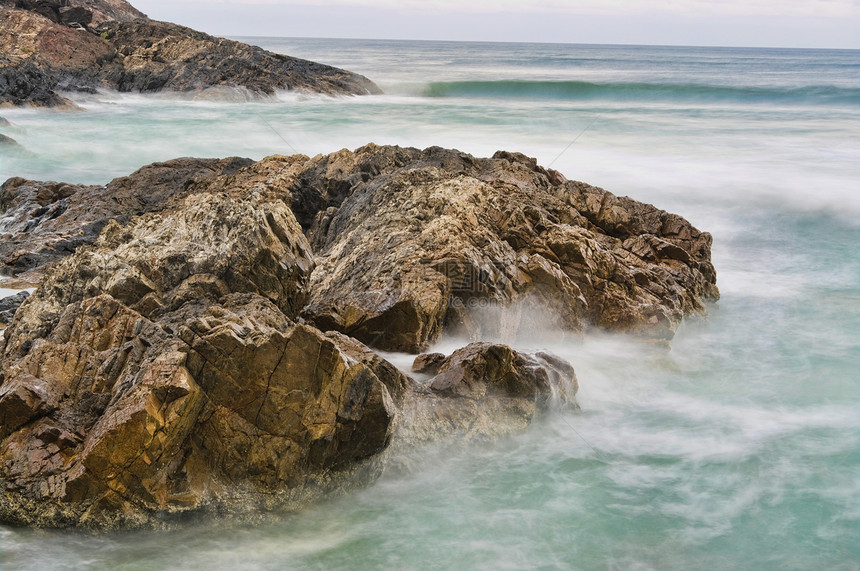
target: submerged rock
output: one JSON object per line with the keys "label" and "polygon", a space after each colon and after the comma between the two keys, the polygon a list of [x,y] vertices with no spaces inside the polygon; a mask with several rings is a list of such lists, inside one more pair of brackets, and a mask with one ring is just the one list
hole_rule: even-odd
{"label": "submerged rock", "polygon": [[363,76],[329,66],[270,52],[254,46],[212,36],[170,23],[153,21],[122,0],[29,1],[0,3],[0,105],[72,106],[59,92],[92,91],[103,88],[121,91],[151,92],[163,90],[182,92],[202,92],[213,88],[242,90],[251,95],[270,95],[279,90],[302,90],[333,95],[379,93],[378,87]]}
{"label": "submerged rock", "polygon": [[38,289],[18,307],[0,343],[0,520],[36,526],[78,526],[109,529],[170,526],[193,513],[252,518],[261,511],[298,509],[324,494],[372,482],[395,452],[445,436],[484,438],[519,430],[553,402],[573,404],[578,380],[570,364],[548,353],[523,354],[501,344],[473,343],[453,353],[418,356],[413,367],[424,376],[410,379],[368,346],[417,352],[445,331],[480,336],[527,328],[530,320],[576,332],[595,326],[666,339],[684,316],[700,314],[718,294],[710,258],[710,237],[677,216],[563,177],[518,154],[501,153],[488,160],[441,148],[423,150],[370,146],[320,157],[271,157],[255,163],[246,159],[182,159],[151,165],[100,188],[11,179],[2,186],[0,251],[6,272],[34,270],[45,273]]}

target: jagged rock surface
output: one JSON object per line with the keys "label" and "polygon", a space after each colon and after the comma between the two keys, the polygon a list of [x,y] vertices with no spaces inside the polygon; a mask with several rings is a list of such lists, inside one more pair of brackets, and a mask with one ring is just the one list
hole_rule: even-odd
{"label": "jagged rock surface", "polygon": [[[352,152],[346,150],[314,158],[273,156],[243,168],[239,158],[225,165],[197,164],[191,159],[147,167],[130,177],[85,190],[55,183],[36,183],[15,178],[5,183],[0,201],[6,222],[0,250],[6,273],[25,271],[62,256],[93,237],[109,218],[129,212],[127,204],[142,200],[140,176],[152,169],[167,181],[164,198],[176,192],[235,193],[251,188],[290,206],[319,259],[310,288],[311,298],[302,315],[323,330],[337,330],[380,349],[418,353],[436,340],[444,329],[476,337],[499,336],[514,337],[518,332],[550,327],[577,332],[594,327],[626,332],[652,339],[670,339],[684,316],[706,314],[705,303],[718,299],[715,271],[710,261],[711,235],[698,230],[681,217],[543,169],[524,155],[502,152],[490,159],[479,159],[456,151],[434,148],[424,150],[370,145]],[[130,197],[109,212],[99,212],[91,198],[101,193]],[[68,237],[92,222],[95,230],[79,232],[71,243]],[[130,213],[157,209],[160,199]]]}
{"label": "jagged rock surface", "polygon": [[[578,389],[578,381],[573,368],[567,361],[544,351],[531,354],[518,352],[505,345],[486,343],[472,343],[448,356],[437,354],[422,355],[416,358],[416,366],[433,375],[408,394],[402,406],[402,419],[395,435],[397,449],[409,448],[438,439],[442,434],[468,440],[497,437],[525,428],[539,411],[546,409],[552,403],[576,407],[575,395]],[[426,365],[428,361],[433,363],[428,372]]]}
{"label": "jagged rock surface", "polygon": [[[56,83],[49,75],[32,62],[24,59],[0,54],[0,98],[0,106],[5,105],[21,106],[28,105],[47,107],[75,107],[70,101],[58,95],[54,90]],[[0,12],[0,25],[2,22],[2,12]]]}
{"label": "jagged rock surface", "polygon": [[269,52],[257,47],[212,36],[170,23],[151,20],[122,0],[74,0],[70,2],[27,1],[15,6],[0,3],[0,105],[70,106],[70,102],[57,92],[91,92],[102,87],[122,91],[153,92],[163,90],[200,93],[209,90],[240,90],[242,96],[271,95],[277,90],[302,90],[328,94],[367,94],[379,92],[378,86],[363,76],[322,64]]}
{"label": "jagged rock surface", "polygon": [[[409,434],[417,441],[456,421],[465,428],[481,406],[480,419],[499,411],[499,422],[514,411],[521,423],[548,392],[547,373],[506,347],[471,347],[446,360],[436,385],[421,386],[354,339],[335,332],[327,334],[295,320],[307,298],[313,264],[310,246],[287,205],[253,191],[238,193],[191,193],[156,212],[137,217],[124,226],[111,220],[93,245],[84,246],[52,267],[38,290],[21,306],[7,332],[0,377],[0,520],[35,526],[78,526],[109,529],[169,526],[191,513],[249,516],[260,510],[295,509],[327,492],[369,481],[379,473],[383,453],[393,436],[402,405],[416,421],[422,414],[430,424]],[[417,403],[433,398],[432,414]],[[471,403],[457,412],[464,397]]]}

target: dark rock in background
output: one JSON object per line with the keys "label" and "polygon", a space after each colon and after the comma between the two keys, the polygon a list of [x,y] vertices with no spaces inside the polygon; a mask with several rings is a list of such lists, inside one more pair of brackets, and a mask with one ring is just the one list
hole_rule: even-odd
{"label": "dark rock in background", "polygon": [[200,93],[210,89],[237,90],[251,96],[271,95],[278,90],[302,90],[333,95],[379,93],[378,87],[365,77],[329,66],[274,53],[242,43],[215,37],[170,23],[153,21],[122,0],[21,0],[14,5],[8,2],[0,4],[0,105],[60,107],[71,104],[57,92],[91,92],[103,88],[121,91],[153,92],[163,90]]}
{"label": "dark rock in background", "polygon": [[11,321],[20,305],[29,297],[29,293],[25,291],[22,291],[17,294],[0,299],[0,325],[8,324]]}

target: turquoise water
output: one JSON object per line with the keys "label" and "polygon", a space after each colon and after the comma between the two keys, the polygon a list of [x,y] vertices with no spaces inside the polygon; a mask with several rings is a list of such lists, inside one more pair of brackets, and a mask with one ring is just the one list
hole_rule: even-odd
{"label": "turquoise water", "polygon": [[[152,161],[176,157],[323,153],[373,142],[419,146],[442,145],[485,156],[499,149],[522,151],[567,175],[681,214],[714,235],[714,259],[722,295],[707,321],[684,324],[667,353],[611,334],[576,342],[550,330],[534,337],[530,346],[551,349],[573,362],[580,381],[580,412],[554,410],[524,433],[489,443],[447,443],[413,452],[373,487],[259,527],[201,525],[170,534],[132,534],[106,537],[0,527],[2,569],[270,569],[297,568],[860,569],[860,211],[860,53],[852,51],[400,42],[255,38],[264,47],[345,67],[377,80],[387,95],[369,98],[333,98],[288,94],[263,102],[235,92],[204,98],[103,94],[78,100],[85,113],[0,110],[15,126],[1,129],[28,150],[0,157],[0,175],[100,184]],[[441,349],[454,349],[458,340],[444,340]]]}

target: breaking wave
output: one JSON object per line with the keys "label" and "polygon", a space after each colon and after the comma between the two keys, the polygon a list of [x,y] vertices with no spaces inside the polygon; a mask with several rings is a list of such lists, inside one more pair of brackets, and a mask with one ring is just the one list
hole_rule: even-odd
{"label": "breaking wave", "polygon": [[430,83],[422,95],[439,98],[489,98],[567,100],[661,101],[667,102],[764,103],[788,103],[860,105],[860,89],[823,85],[796,87],[779,87],[727,86],[703,84],[692,84],[617,82],[598,83],[583,81],[553,81],[500,80],[496,81],[459,81]]}

